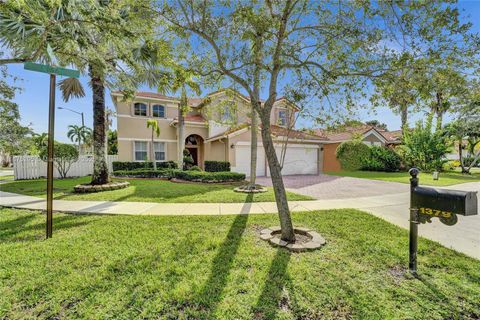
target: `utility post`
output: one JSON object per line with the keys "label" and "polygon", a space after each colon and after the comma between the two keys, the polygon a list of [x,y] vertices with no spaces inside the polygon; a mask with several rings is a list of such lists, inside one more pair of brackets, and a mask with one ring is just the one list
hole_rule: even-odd
{"label": "utility post", "polygon": [[412,168],[408,171],[411,176],[410,181],[410,221],[409,244],[409,269],[411,273],[415,276],[417,276],[417,260],[418,238],[418,223],[419,225],[418,216],[418,208],[414,207],[414,203],[413,196],[415,188],[418,186],[418,178],[419,170],[416,168]]}

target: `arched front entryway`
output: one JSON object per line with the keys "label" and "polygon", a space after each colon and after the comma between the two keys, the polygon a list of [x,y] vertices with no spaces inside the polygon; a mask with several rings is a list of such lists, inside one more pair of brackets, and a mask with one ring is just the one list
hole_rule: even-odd
{"label": "arched front entryway", "polygon": [[194,165],[198,166],[203,169],[204,165],[204,158],[203,153],[204,145],[204,141],[202,137],[196,134],[190,134],[185,140],[185,149],[187,149],[190,153],[193,159],[194,163]]}

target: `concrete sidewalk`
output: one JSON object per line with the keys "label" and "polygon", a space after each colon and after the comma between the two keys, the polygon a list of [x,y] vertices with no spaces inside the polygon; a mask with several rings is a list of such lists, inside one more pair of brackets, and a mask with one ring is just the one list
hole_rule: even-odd
{"label": "concrete sidewalk", "polygon": [[[115,214],[138,215],[216,215],[239,214],[254,214],[277,213],[275,202],[239,203],[163,203],[129,202],[85,201],[54,200],[54,211],[73,213]],[[309,211],[331,209],[352,208],[365,211],[403,228],[408,229],[409,225],[409,192],[402,192],[395,194],[355,198],[303,201],[289,201],[291,212]],[[480,215],[466,217],[458,216],[458,223],[453,226],[445,226],[437,219],[433,219],[432,223],[423,224],[419,226],[419,235],[438,242],[445,246],[480,260]],[[28,209],[42,210],[46,208],[46,199],[4,192],[0,192],[0,206]],[[476,182],[446,187],[448,189],[476,191],[480,190],[480,183]]]}
{"label": "concrete sidewalk", "polygon": [[[59,212],[78,213],[144,215],[213,215],[236,214],[252,214],[277,213],[276,202],[235,203],[167,203],[135,202],[87,201],[54,200],[54,210]],[[391,205],[402,205],[408,198],[407,192],[402,194],[346,199],[319,200],[307,201],[289,201],[290,210],[294,212],[341,208],[352,208],[363,209],[373,207]],[[46,210],[46,199],[5,192],[0,191],[0,206],[28,209],[41,210]]]}

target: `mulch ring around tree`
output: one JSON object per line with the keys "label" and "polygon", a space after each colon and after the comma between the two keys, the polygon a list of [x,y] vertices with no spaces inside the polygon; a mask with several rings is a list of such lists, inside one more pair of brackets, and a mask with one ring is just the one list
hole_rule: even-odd
{"label": "mulch ring around tree", "polygon": [[294,243],[290,243],[285,241],[281,239],[281,228],[277,226],[278,227],[272,227],[262,230],[260,234],[260,238],[268,242],[272,245],[282,247],[294,252],[301,252],[305,251],[318,249],[322,246],[326,244],[326,240],[318,233],[308,228],[304,228],[300,227],[294,228],[295,237],[296,239]]}
{"label": "mulch ring around tree", "polygon": [[77,193],[90,193],[115,190],[126,188],[130,185],[130,183],[126,181],[122,181],[124,182],[111,182],[106,184],[98,185],[84,184],[76,185],[74,188],[74,192]]}
{"label": "mulch ring around tree", "polygon": [[233,190],[236,192],[243,193],[263,193],[268,191],[267,188],[266,188],[258,184],[253,187],[249,185],[245,185],[237,187]]}

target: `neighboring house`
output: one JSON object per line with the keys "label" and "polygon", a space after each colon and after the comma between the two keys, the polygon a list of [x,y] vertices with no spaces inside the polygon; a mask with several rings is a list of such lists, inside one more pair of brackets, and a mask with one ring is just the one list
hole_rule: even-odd
{"label": "neighboring house", "polygon": [[319,129],[314,130],[314,134],[322,137],[325,141],[323,153],[324,157],[323,162],[324,160],[323,171],[340,171],[341,167],[340,163],[336,157],[336,150],[340,143],[350,140],[356,137],[360,137],[365,144],[379,146],[393,146],[401,143],[402,130],[389,131],[373,126],[363,125],[365,126],[353,127],[348,127],[339,132],[332,132]]}
{"label": "neighboring house", "polygon": [[[189,150],[196,165],[203,168],[205,160],[230,161],[232,171],[240,172],[250,175],[250,144],[251,136],[249,124],[250,102],[248,98],[238,93],[230,94],[225,89],[208,94],[205,98],[189,98],[190,111],[185,117],[185,148]],[[112,92],[111,97],[115,106],[117,115],[118,147],[119,161],[144,161],[150,159],[151,132],[146,126],[146,119],[157,119],[161,132],[159,137],[154,139],[155,160],[160,161],[177,161],[179,143],[177,137],[178,111],[179,99],[155,93],[137,92],[134,99],[126,102],[121,92]],[[282,173],[286,175],[293,174],[317,174],[323,170],[323,145],[327,140],[323,137],[306,133],[292,129],[298,107],[284,98],[278,98],[271,112],[271,133],[275,143],[277,154],[283,165]],[[270,175],[259,130],[258,131],[257,176]]]}

